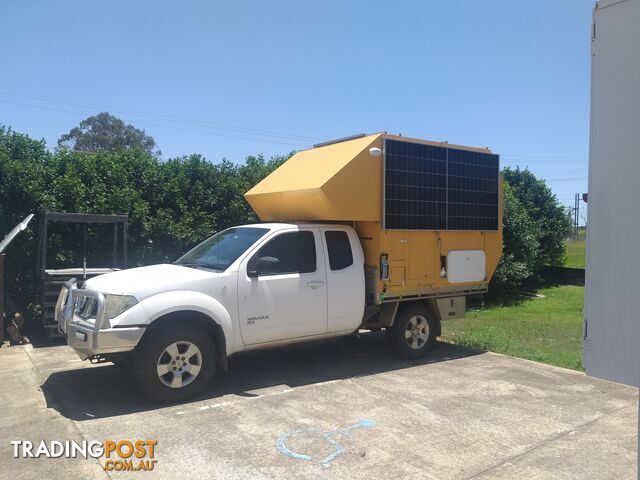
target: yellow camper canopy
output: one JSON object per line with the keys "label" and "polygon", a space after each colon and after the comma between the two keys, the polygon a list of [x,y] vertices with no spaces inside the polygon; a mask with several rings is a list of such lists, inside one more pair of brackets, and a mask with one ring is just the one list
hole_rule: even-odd
{"label": "yellow camper canopy", "polygon": [[381,221],[382,209],[382,193],[380,188],[382,181],[382,156],[371,156],[369,149],[373,147],[382,148],[383,134],[380,133],[298,152],[291,158],[245,194],[245,198],[263,221],[308,220],[371,221]]}

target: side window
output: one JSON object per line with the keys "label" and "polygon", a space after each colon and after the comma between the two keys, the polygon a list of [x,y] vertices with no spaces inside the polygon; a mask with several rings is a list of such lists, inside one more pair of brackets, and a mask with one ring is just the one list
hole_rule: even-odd
{"label": "side window", "polygon": [[248,263],[247,267],[248,271],[255,271],[258,258],[267,257],[271,257],[271,264],[268,272],[264,272],[265,275],[272,275],[292,273],[308,273],[316,271],[316,250],[314,236],[313,232],[307,231],[281,234],[270,241],[255,254]]}
{"label": "side window", "polygon": [[325,236],[328,252],[330,267],[331,270],[340,270],[348,267],[353,264],[353,257],[350,243],[347,232],[343,231],[325,231]]}

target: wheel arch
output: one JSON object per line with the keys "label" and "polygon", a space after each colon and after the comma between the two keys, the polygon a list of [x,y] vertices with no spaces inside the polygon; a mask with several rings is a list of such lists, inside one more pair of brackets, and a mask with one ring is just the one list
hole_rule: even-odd
{"label": "wheel arch", "polygon": [[223,329],[212,317],[198,310],[187,309],[183,309],[166,313],[154,319],[148,326],[140,341],[140,346],[151,331],[159,329],[166,325],[174,324],[178,322],[185,324],[191,324],[199,327],[209,334],[216,347],[217,364],[220,369],[224,371],[228,371],[227,356],[226,337]]}
{"label": "wheel arch", "polygon": [[210,296],[199,292],[185,291],[175,291],[156,295],[143,300],[141,304],[147,312],[147,330],[140,341],[142,342],[150,329],[156,329],[169,322],[191,322],[200,326],[206,331],[211,334],[217,348],[218,366],[223,370],[227,371],[227,356],[233,349],[232,345],[233,335],[231,317],[229,313],[222,303]]}
{"label": "wheel arch", "polygon": [[411,300],[391,302],[384,303],[381,305],[370,308],[370,312],[365,312],[365,319],[362,324],[367,328],[392,328],[398,316],[403,310],[413,306],[423,306],[434,319],[437,326],[437,336],[441,336],[441,317],[435,299],[421,299],[417,300]]}

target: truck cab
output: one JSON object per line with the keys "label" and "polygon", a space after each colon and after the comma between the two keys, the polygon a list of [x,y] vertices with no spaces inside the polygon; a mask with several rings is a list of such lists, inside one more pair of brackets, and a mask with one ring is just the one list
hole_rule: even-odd
{"label": "truck cab", "polygon": [[228,356],[246,350],[350,334],[361,326],[365,307],[364,255],[355,229],[345,225],[267,223],[233,227],[218,233],[195,247],[172,264],[153,265],[110,273],[90,279],[80,288],[72,281],[62,289],[56,311],[60,328],[80,358],[112,362],[133,368],[144,388],[152,397],[168,400],[178,400],[192,394],[202,382],[196,380],[211,376],[217,366],[225,367]]}

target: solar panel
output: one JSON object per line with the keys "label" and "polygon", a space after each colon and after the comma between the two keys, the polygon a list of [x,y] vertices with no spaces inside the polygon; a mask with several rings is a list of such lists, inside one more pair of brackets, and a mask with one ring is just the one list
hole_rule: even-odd
{"label": "solar panel", "polygon": [[395,140],[385,139],[384,174],[384,229],[432,230],[498,230],[498,193],[499,157],[493,154]]}

